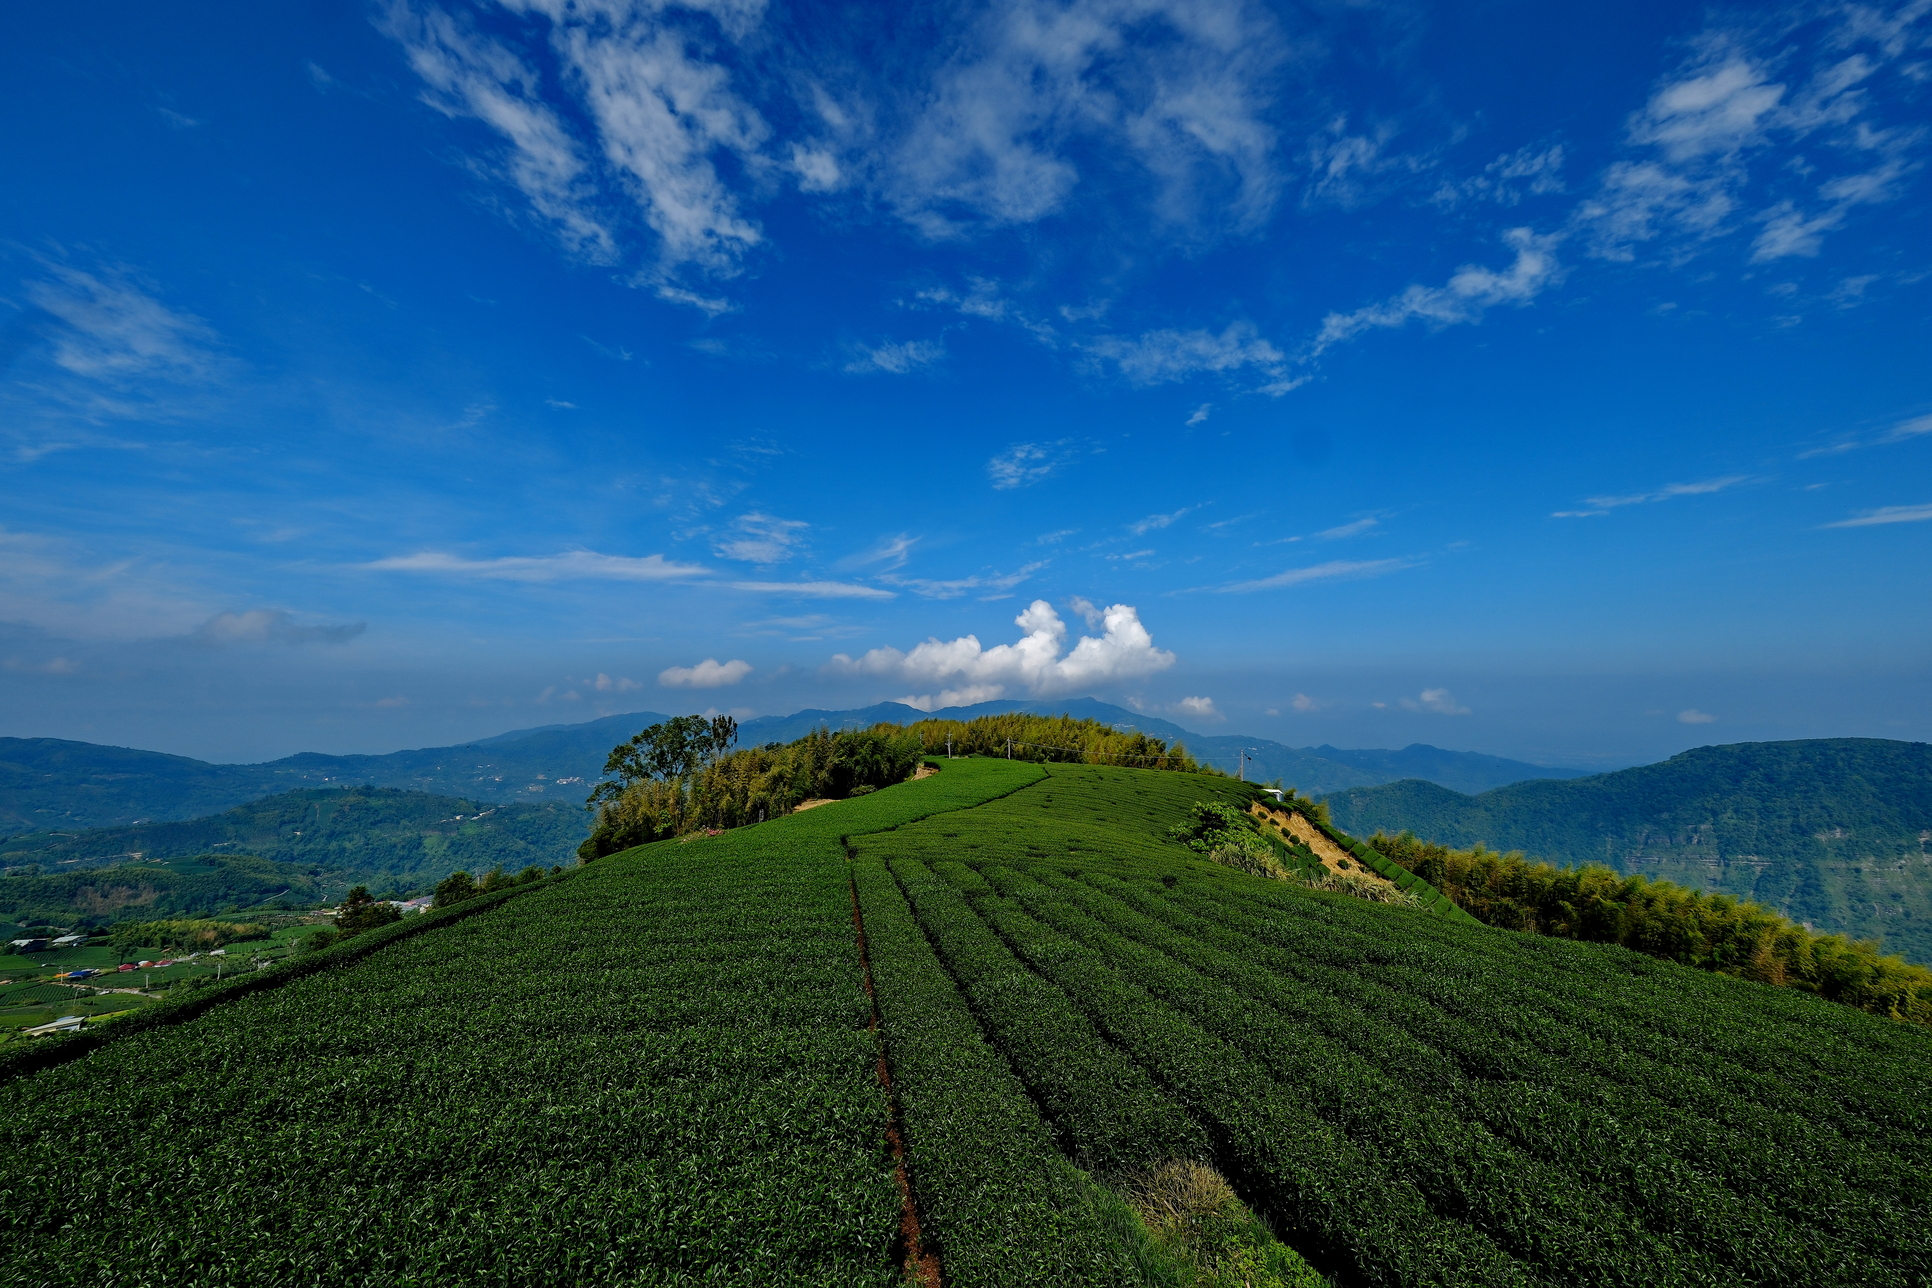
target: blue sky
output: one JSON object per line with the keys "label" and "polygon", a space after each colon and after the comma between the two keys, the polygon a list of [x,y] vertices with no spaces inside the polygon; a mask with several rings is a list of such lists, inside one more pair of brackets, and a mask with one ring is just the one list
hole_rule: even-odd
{"label": "blue sky", "polygon": [[1269,5],[1190,0],[1037,0],[934,6],[528,0],[291,6],[84,2],[9,9],[0,46],[5,173],[0,212],[0,732],[125,743],[226,760],[425,745],[621,710],[738,710],[1093,694],[1206,730],[1357,747],[1430,742],[1574,765],[1631,764],[1704,742],[1833,735],[1931,737],[1932,229],[1927,228],[1932,2],[1766,7]]}

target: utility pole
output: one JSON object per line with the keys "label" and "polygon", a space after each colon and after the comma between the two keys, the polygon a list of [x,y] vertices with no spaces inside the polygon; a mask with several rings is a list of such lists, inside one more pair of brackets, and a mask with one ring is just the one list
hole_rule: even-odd
{"label": "utility pole", "polygon": [[1013,740],[1009,737],[1007,740],[1006,753],[1006,758],[1010,761],[1012,758],[1012,744]]}
{"label": "utility pole", "polygon": [[947,753],[947,757],[949,760],[953,758],[952,745],[952,739],[950,735],[948,735],[946,743]]}

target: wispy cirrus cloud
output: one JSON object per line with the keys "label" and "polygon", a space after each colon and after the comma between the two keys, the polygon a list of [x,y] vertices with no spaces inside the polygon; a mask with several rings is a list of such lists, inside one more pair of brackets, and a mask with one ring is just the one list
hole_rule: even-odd
{"label": "wispy cirrus cloud", "polygon": [[1710,495],[1739,485],[1758,481],[1753,475],[1730,475],[1691,483],[1672,483],[1650,491],[1630,494],[1594,496],[1586,499],[1587,509],[1569,510],[1552,512],[1551,517],[1562,518],[1600,517],[1617,508],[1659,502],[1687,496]]}
{"label": "wispy cirrus cloud", "polygon": [[1380,518],[1369,516],[1314,533],[1314,539],[1328,541],[1341,540],[1367,533],[1380,526]]}
{"label": "wispy cirrus cloud", "polygon": [[213,377],[224,364],[214,330],[202,319],[167,306],[156,295],[155,288],[124,266],[111,266],[88,272],[59,262],[41,261],[45,277],[25,283],[26,298],[57,321],[52,334],[53,363],[73,375],[106,382],[141,380],[201,381]]}
{"label": "wispy cirrus cloud", "polygon": [[[1901,180],[1917,165],[1906,156],[1924,133],[1910,125],[1885,125],[1880,118],[1901,92],[1879,76],[1922,43],[1930,8],[1919,0],[1896,4],[1785,8],[1713,25],[1692,42],[1692,54],[1660,82],[1648,101],[1626,123],[1626,155],[1607,167],[1594,193],[1577,207],[1571,222],[1595,256],[1628,261],[1644,246],[1658,243],[1680,258],[1729,233],[1756,225],[1750,258],[1753,263],[1817,254],[1824,235],[1843,226],[1854,208],[1893,200],[1902,194]],[[1766,202],[1763,188],[1786,190]]]}
{"label": "wispy cirrus cloud", "polygon": [[1932,414],[1908,418],[1895,424],[1885,431],[1870,439],[1846,438],[1826,446],[1808,449],[1798,453],[1796,459],[1802,460],[1845,453],[1867,447],[1889,445],[1918,439],[1932,434]]}
{"label": "wispy cirrus cloud", "polygon": [[[378,25],[399,44],[425,87],[424,101],[447,116],[474,119],[492,129],[507,146],[487,167],[518,192],[571,256],[596,264],[616,264],[625,257],[620,210],[628,204],[654,236],[656,261],[632,280],[665,298],[713,314],[729,309],[730,303],[677,284],[676,275],[687,269],[713,276],[731,276],[764,236],[718,168],[720,155],[756,164],[771,133],[761,114],[733,89],[727,67],[694,52],[704,31],[730,39],[747,35],[763,5],[580,5],[564,0],[502,0],[502,7],[547,24],[548,44],[565,69],[562,87],[549,83],[523,53],[436,5],[392,0]],[[578,138],[554,98],[566,86],[592,133],[588,143]]]}
{"label": "wispy cirrus cloud", "polygon": [[721,558],[763,565],[775,564],[791,559],[802,545],[810,525],[806,521],[785,519],[760,512],[750,512],[734,520],[729,533],[714,543],[714,553]]}
{"label": "wispy cirrus cloud", "polygon": [[1902,523],[1932,521],[1932,504],[1918,505],[1888,506],[1864,511],[1850,518],[1822,525],[1826,528],[1848,528],[1878,526]]}
{"label": "wispy cirrus cloud", "polygon": [[934,365],[945,357],[945,346],[938,341],[914,340],[902,342],[889,342],[874,346],[857,346],[856,356],[844,365],[843,370],[848,373],[859,374],[875,373],[908,374]]}
{"label": "wispy cirrus cloud", "polygon": [[1480,173],[1461,180],[1445,180],[1431,197],[1431,201],[1439,206],[1452,207],[1471,202],[1493,202],[1500,205],[1515,206],[1527,196],[1539,196],[1563,192],[1565,187],[1561,174],[1567,152],[1561,143],[1542,146],[1532,144],[1497,157]]}
{"label": "wispy cirrus cloud", "polygon": [[1287,393],[1306,380],[1291,373],[1288,356],[1261,335],[1250,322],[1234,322],[1217,334],[1205,330],[1155,329],[1136,336],[1101,335],[1080,343],[1079,348],[1091,357],[1110,365],[1131,383],[1142,385],[1169,383],[1204,374],[1228,374],[1251,371],[1263,379],[1258,391],[1276,396]]}
{"label": "wispy cirrus cloud", "polygon": [[1503,240],[1516,254],[1510,266],[1500,271],[1473,264],[1458,269],[1442,287],[1411,286],[1389,300],[1347,313],[1332,313],[1326,317],[1310,348],[1310,358],[1374,328],[1400,328],[1415,320],[1437,327],[1479,322],[1489,309],[1501,306],[1526,306],[1544,290],[1562,279],[1563,270],[1555,255],[1558,236],[1537,234],[1525,226],[1504,231]]}
{"label": "wispy cirrus cloud", "polygon": [[1201,508],[1200,506],[1188,506],[1168,513],[1149,515],[1126,526],[1128,531],[1135,536],[1143,535],[1147,532],[1166,528],[1187,515]]}
{"label": "wispy cirrus cloud", "polygon": [[822,580],[805,580],[793,582],[773,581],[737,581],[726,583],[731,589],[752,593],[777,595],[801,598],[886,600],[896,598],[895,592],[861,584]]}
{"label": "wispy cirrus cloud", "polygon": [[673,581],[703,576],[710,571],[702,566],[673,562],[658,554],[641,557],[608,555],[586,550],[573,550],[550,556],[512,556],[478,560],[441,552],[428,551],[373,561],[359,565],[366,570],[413,573],[539,583],[573,580],[639,581],[650,582]]}
{"label": "wispy cirrus cloud", "polygon": [[1046,442],[1017,443],[989,460],[987,470],[992,486],[997,490],[1010,490],[1045,481],[1073,456],[1073,442],[1069,438]]}
{"label": "wispy cirrus cloud", "polygon": [[615,264],[621,256],[617,240],[602,210],[591,161],[558,112],[543,98],[544,83],[534,68],[505,45],[487,37],[434,5],[417,6],[400,0],[385,9],[379,26],[404,49],[411,68],[424,83],[423,101],[446,116],[475,119],[492,129],[509,147],[489,167],[523,196],[538,219],[549,226],[565,250],[574,257],[595,264]]}
{"label": "wispy cirrus cloud", "polygon": [[1215,588],[1222,593],[1249,593],[1263,590],[1283,588],[1312,582],[1334,580],[1351,580],[1380,576],[1417,566],[1414,559],[1390,558],[1378,560],[1333,560],[1321,564],[1285,570],[1272,576],[1235,583]]}
{"label": "wispy cirrus cloud", "polygon": [[980,597],[984,599],[1002,598],[1047,565],[1045,561],[1037,561],[1010,573],[987,573],[949,580],[900,577],[884,573],[878,578],[891,585],[906,589],[924,598],[937,599],[956,598],[970,593],[983,592]]}
{"label": "wispy cirrus cloud", "polygon": [[1244,2],[1204,6],[1169,0],[1123,5],[1110,0],[1005,0],[986,9],[955,55],[939,72],[921,111],[891,150],[882,184],[902,219],[932,238],[955,238],[972,227],[1034,223],[1063,209],[1093,168],[1134,180],[1152,195],[1153,214],[1169,225],[1250,228],[1274,207],[1283,179],[1267,109],[1274,92],[1271,75],[1287,48],[1267,10]]}
{"label": "wispy cirrus cloud", "polygon": [[366,622],[336,624],[302,623],[284,610],[255,609],[237,612],[228,611],[217,614],[195,629],[193,637],[197,642],[209,645],[252,643],[271,643],[289,645],[314,644],[341,645],[359,636],[366,630]]}

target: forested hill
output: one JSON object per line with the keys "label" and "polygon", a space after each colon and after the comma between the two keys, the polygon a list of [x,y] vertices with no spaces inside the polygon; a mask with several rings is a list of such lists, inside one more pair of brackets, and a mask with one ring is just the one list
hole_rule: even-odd
{"label": "forested hill", "polygon": [[220,765],[167,754],[54,739],[0,738],[0,835],[71,828],[92,828],[193,819],[293,788],[368,784],[492,802],[560,800],[580,806],[612,746],[665,716],[642,711],[579,724],[521,731],[464,744],[375,755],[336,756],[310,752],[256,765]]}
{"label": "forested hill", "polygon": [[[299,754],[260,764],[225,766],[168,754],[49,738],[0,738],[0,835],[193,819],[293,788],[367,784],[495,802],[560,800],[582,802],[612,746],[667,716],[647,711],[607,716],[582,723],[534,727],[459,744],[374,755]],[[1247,777],[1264,781],[1279,778],[1311,794],[1416,776],[1468,792],[1533,777],[1573,778],[1585,771],[1542,767],[1481,753],[1448,751],[1417,743],[1400,750],[1297,749],[1247,735],[1198,735],[1166,721],[1085,697],[1054,702],[994,702],[930,713],[960,720],[1013,710],[1099,720],[1116,728],[1185,743],[1198,760],[1234,773],[1243,747],[1249,750]],[[883,722],[909,724],[929,715],[904,704],[889,702],[854,710],[810,710],[746,720],[740,728],[740,746],[793,741],[815,728],[856,729]]]}
{"label": "forested hill", "polygon": [[588,831],[588,818],[578,801],[493,805],[458,798],[386,788],[310,789],[287,792],[197,820],[63,833],[35,833],[0,842],[0,865],[16,874],[0,880],[20,880],[32,866],[47,875],[205,854],[249,855],[294,868],[333,887],[365,881],[382,889],[430,884],[457,868],[478,871],[501,865],[510,870],[573,862],[575,847]]}
{"label": "forested hill", "polygon": [[1700,747],[1659,763],[1576,780],[1521,782],[1470,796],[1416,780],[1338,791],[1325,797],[1337,825],[1357,835],[1408,830],[1423,838],[1459,848],[1481,843],[1565,864],[1589,862],[1755,900],[1822,930],[1878,940],[1916,962],[1932,960],[1932,745],[1877,739],[1824,739]]}

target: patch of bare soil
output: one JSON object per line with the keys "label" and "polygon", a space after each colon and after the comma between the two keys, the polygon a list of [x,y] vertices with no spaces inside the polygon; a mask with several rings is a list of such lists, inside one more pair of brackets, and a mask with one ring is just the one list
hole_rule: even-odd
{"label": "patch of bare soil", "polygon": [[794,807],[794,813],[837,802],[834,798],[814,798],[803,801]]}
{"label": "patch of bare soil", "polygon": [[1297,811],[1271,809],[1257,803],[1250,806],[1250,813],[1263,823],[1264,830],[1298,842],[1316,854],[1327,871],[1345,874],[1395,888],[1395,883],[1364,865],[1337,845]]}

